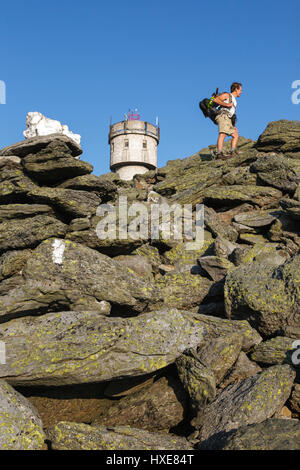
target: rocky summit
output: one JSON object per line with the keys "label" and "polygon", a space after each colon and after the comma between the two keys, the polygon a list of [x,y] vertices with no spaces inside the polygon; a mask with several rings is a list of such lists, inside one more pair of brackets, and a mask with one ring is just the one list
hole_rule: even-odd
{"label": "rocky summit", "polygon": [[[256,141],[240,137],[237,155],[224,161],[214,159],[212,145],[189,157],[169,161],[164,167],[137,175],[131,181],[123,181],[114,173],[95,176],[91,164],[81,159],[82,149],[78,143],[62,133],[33,137],[1,149],[0,157],[0,449],[31,450],[203,450],[300,449],[300,143],[300,122],[282,120],[270,123]],[[165,220],[162,215],[153,221],[156,208],[173,209]],[[201,223],[197,225],[198,207],[204,209]],[[199,225],[202,237],[197,238]]]}

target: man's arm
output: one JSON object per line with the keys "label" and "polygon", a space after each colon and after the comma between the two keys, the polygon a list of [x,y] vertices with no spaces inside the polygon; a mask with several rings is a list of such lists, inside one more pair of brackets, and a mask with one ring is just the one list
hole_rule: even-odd
{"label": "man's arm", "polygon": [[214,99],[214,103],[215,103],[222,106],[230,108],[232,107],[232,103],[225,103],[224,101],[225,99],[229,99],[229,93],[223,93]]}

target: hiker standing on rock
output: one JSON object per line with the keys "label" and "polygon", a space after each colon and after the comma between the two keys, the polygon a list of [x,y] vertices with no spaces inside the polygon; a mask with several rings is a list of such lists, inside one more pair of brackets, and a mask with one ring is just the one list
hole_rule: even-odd
{"label": "hiker standing on rock", "polygon": [[[218,125],[219,130],[219,134],[217,144],[217,148],[216,155],[218,159],[225,160],[239,154],[236,149],[239,136],[238,130],[235,126],[236,116],[236,111],[237,103],[236,98],[240,96],[242,92],[242,84],[238,82],[234,82],[231,86],[231,91],[229,94],[228,92],[222,93],[214,99],[214,103],[215,103],[221,106],[221,110],[215,119]],[[224,141],[227,135],[232,137],[231,150],[228,154],[224,154],[222,150]]]}

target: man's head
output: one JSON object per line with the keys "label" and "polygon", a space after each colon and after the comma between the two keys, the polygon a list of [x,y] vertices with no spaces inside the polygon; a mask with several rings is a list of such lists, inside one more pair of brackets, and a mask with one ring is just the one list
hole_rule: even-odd
{"label": "man's head", "polygon": [[231,93],[235,95],[233,96],[239,97],[241,95],[242,91],[242,84],[238,82],[234,82],[233,84],[232,82],[231,89]]}

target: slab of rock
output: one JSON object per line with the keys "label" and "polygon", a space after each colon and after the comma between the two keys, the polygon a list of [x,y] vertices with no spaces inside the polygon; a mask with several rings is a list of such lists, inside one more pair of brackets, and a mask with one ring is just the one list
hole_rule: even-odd
{"label": "slab of rock", "polygon": [[199,305],[208,294],[213,283],[209,279],[200,276],[196,274],[192,274],[188,271],[184,272],[172,271],[155,280],[155,285],[159,292],[160,297],[163,298],[164,306],[180,308],[188,310]]}
{"label": "slab of rock", "polygon": [[222,186],[218,185],[216,186],[212,186],[205,190],[203,200],[205,204],[215,207],[227,206],[240,204],[245,202],[257,205],[263,208],[268,208],[277,207],[279,201],[282,196],[282,192],[274,188],[259,186],[254,186],[248,185],[244,186],[240,185],[228,186]]}
{"label": "slab of rock", "polygon": [[42,422],[34,406],[24,397],[3,380],[0,380],[0,419],[1,423],[0,444],[1,450],[41,450],[44,445],[45,436]]}
{"label": "slab of rock", "polygon": [[103,202],[113,199],[117,193],[117,185],[111,181],[100,176],[101,177],[91,174],[86,174],[84,175],[75,177],[67,180],[60,184],[59,187],[67,189],[82,190],[87,191],[91,191],[95,193],[100,197]]}
{"label": "slab of rock", "polygon": [[120,265],[126,266],[129,272],[133,272],[140,276],[153,281],[152,266],[146,257],[138,255],[120,255],[115,257],[114,256],[114,260],[122,264]]}
{"label": "slab of rock", "polygon": [[22,158],[29,154],[36,153],[45,148],[49,144],[55,142],[59,144],[63,142],[68,146],[73,157],[76,157],[82,154],[82,150],[80,146],[72,139],[64,135],[58,134],[50,134],[52,135],[39,136],[30,138],[1,149],[0,154],[2,156],[17,156]]}
{"label": "slab of rock", "polygon": [[0,159],[0,204],[10,204],[13,202],[20,202],[24,203],[24,200],[29,191],[33,190],[36,186],[28,177],[24,175],[22,165],[13,161],[7,161],[7,159],[4,161]]}
{"label": "slab of rock", "polygon": [[270,365],[288,363],[292,365],[292,359],[291,357],[294,350],[293,345],[295,339],[289,338],[285,336],[279,336],[263,342],[256,346],[251,354],[251,359],[259,363]]}
{"label": "slab of rock", "polygon": [[22,162],[25,170],[28,175],[37,181],[42,184],[51,185],[59,182],[65,179],[82,175],[87,175],[93,171],[93,166],[86,162],[80,160],[73,157],[67,143],[52,141],[43,149],[38,152],[39,153],[29,154],[23,158]]}
{"label": "slab of rock", "polygon": [[234,268],[234,266],[231,262],[224,258],[216,256],[204,256],[196,260],[201,267],[209,276],[213,281],[219,281],[223,279],[227,274],[230,270]]}
{"label": "slab of rock", "polygon": [[0,279],[1,281],[6,278],[8,278],[19,273],[25,267],[27,260],[31,254],[31,249],[26,249],[22,250],[14,250],[5,252],[0,258]]}
{"label": "slab of rock", "polygon": [[17,249],[30,248],[37,246],[37,244],[51,237],[64,237],[67,230],[67,225],[50,215],[37,215],[34,217],[25,217],[20,224],[20,219],[14,219],[2,221],[0,224],[0,252]]}
{"label": "slab of rock", "polygon": [[251,211],[253,212],[241,213],[234,216],[234,221],[241,224],[246,225],[246,226],[255,228],[260,227],[264,227],[269,225],[277,219],[269,213],[268,212],[258,211]]}
{"label": "slab of rock", "polygon": [[163,431],[168,432],[171,428],[176,426],[184,419],[187,406],[187,397],[179,381],[172,378],[168,378],[162,377],[149,386],[145,387],[138,391],[120,400],[113,403],[108,410],[103,412],[93,421],[93,425],[97,424],[108,426],[120,426],[125,425],[154,432],[158,432]]}
{"label": "slab of rock", "polygon": [[200,430],[200,439],[205,440],[215,434],[222,432],[227,432],[245,425],[263,422],[283,407],[290,394],[293,383],[295,377],[295,373],[288,364],[270,367],[257,375],[248,378],[236,384],[228,386],[217,396],[216,400],[206,407],[203,415],[202,426]]}
{"label": "slab of rock", "polygon": [[98,207],[101,201],[97,195],[91,192],[59,188],[37,187],[30,191],[29,197],[35,202],[50,205],[67,216],[73,218],[81,218],[95,214]]}
{"label": "slab of rock", "polygon": [[197,346],[207,333],[201,322],[196,322],[175,309],[170,309],[165,311],[150,312],[131,318],[108,318],[89,311],[51,313],[38,317],[28,317],[16,319],[0,325],[0,339],[6,343],[6,364],[0,366],[0,374],[8,383],[21,386],[40,385],[55,386],[82,383],[104,382],[114,379],[144,375],[160,369],[175,361],[185,349]]}
{"label": "slab of rock", "polygon": [[0,205],[0,222],[11,219],[17,219],[35,216],[41,214],[45,214],[49,215],[54,216],[54,210],[49,206],[40,204],[8,204],[6,205]]}
{"label": "slab of rock", "polygon": [[269,156],[264,156],[251,165],[251,171],[256,173],[261,183],[267,186],[270,186],[278,189],[284,192],[294,193],[300,181],[300,165],[298,160],[291,159],[281,155],[273,155]]}
{"label": "slab of rock", "polygon": [[262,261],[249,263],[240,266],[228,274],[225,281],[225,304],[228,317],[236,319],[247,319],[259,332],[265,336],[284,335],[294,338],[299,338],[300,332],[300,316],[299,304],[300,300],[298,287],[300,280],[300,255],[297,255],[277,268]]}
{"label": "slab of rock", "polygon": [[191,424],[195,426],[201,418],[204,408],[215,399],[216,393],[216,380],[212,370],[201,363],[197,358],[187,354],[185,354],[177,359],[176,364],[177,369],[180,380],[189,396],[190,400],[190,405],[193,417]]}
{"label": "slab of rock", "polygon": [[289,406],[291,407],[292,411],[296,413],[299,418],[300,418],[300,384],[296,383],[295,383],[293,388],[291,396],[289,400]]}
{"label": "slab of rock", "polygon": [[181,311],[185,317],[189,318],[191,321],[195,321],[200,324],[205,328],[206,335],[211,338],[217,338],[223,336],[231,335],[234,333],[238,333],[242,338],[242,351],[248,352],[255,344],[259,344],[262,340],[261,336],[260,336],[256,330],[250,327],[248,321],[234,320],[228,320],[208,315],[186,312]]}
{"label": "slab of rock", "polygon": [[108,302],[121,312],[125,310],[129,312],[141,312],[151,305],[154,305],[156,299],[160,300],[154,285],[142,279],[105,255],[96,252],[87,247],[63,239],[48,239],[42,243],[31,253],[22,272],[22,277],[19,284],[4,294],[0,295],[0,313],[3,321],[18,316],[49,312],[66,309],[86,309],[103,312],[102,300]]}
{"label": "slab of rock", "polygon": [[252,376],[256,374],[262,370],[259,365],[252,361],[248,359],[247,355],[242,351],[241,351],[237,360],[233,366],[228,372],[219,386],[220,388],[224,388],[231,384],[236,383],[247,378]]}
{"label": "slab of rock", "polygon": [[256,148],[265,152],[298,152],[300,149],[300,121],[293,121],[282,119],[282,120],[270,122],[264,131],[259,137],[255,145]]}
{"label": "slab of rock", "polygon": [[237,231],[230,225],[224,222],[220,216],[211,208],[205,206],[204,213],[204,222],[206,227],[215,237],[220,236],[228,240],[233,242],[237,240],[238,235]]}
{"label": "slab of rock", "polygon": [[300,220],[300,202],[297,200],[285,198],[280,199],[280,205],[283,209],[285,213],[293,219],[297,221]]}
{"label": "slab of rock", "polygon": [[135,450],[192,450],[193,448],[185,438],[163,433],[153,433],[144,430],[132,428],[128,426],[121,426],[107,427],[98,425],[96,426],[90,426],[85,424],[66,422],[61,422],[47,430],[47,437],[50,441],[52,450]]}
{"label": "slab of rock", "polygon": [[191,404],[195,417],[192,422],[193,426],[201,419],[205,406],[209,403],[213,401],[216,395],[216,387],[221,381],[226,373],[231,367],[236,360],[241,350],[242,344],[242,337],[238,332],[233,334],[205,340],[196,348],[192,350],[188,350],[176,360],[176,365],[179,377],[185,389],[190,396]]}
{"label": "slab of rock", "polygon": [[220,236],[218,236],[215,240],[213,246],[213,251],[214,255],[220,257],[224,258],[228,258],[238,246],[236,243],[233,243],[226,239]]}

